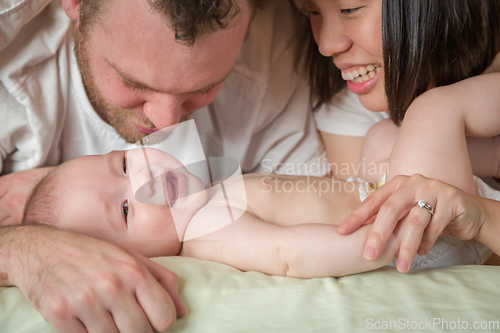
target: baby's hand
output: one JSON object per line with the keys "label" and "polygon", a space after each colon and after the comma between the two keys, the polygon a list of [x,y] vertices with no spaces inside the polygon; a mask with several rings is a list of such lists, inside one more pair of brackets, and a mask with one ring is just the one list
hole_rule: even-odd
{"label": "baby's hand", "polygon": [[45,175],[51,171],[55,167],[44,167],[12,173],[0,177],[0,225],[17,224],[21,223],[25,204],[29,196],[32,189]]}

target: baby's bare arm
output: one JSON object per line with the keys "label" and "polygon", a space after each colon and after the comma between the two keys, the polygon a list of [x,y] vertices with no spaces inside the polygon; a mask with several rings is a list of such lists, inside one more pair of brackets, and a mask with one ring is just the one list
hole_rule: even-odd
{"label": "baby's bare arm", "polygon": [[337,233],[336,226],[324,224],[307,224],[284,227],[262,221],[251,214],[245,213],[240,219],[223,228],[212,233],[184,243],[181,255],[195,257],[200,259],[224,263],[245,271],[258,271],[266,274],[286,276],[300,278],[307,278],[331,276],[341,276],[375,269],[388,263],[394,259],[399,245],[395,238],[391,237],[384,253],[376,262],[369,262],[364,259],[362,254],[363,246],[371,229],[371,225],[363,227],[358,231],[348,236],[342,236]]}
{"label": "baby's bare arm", "polygon": [[478,137],[492,137],[500,134],[500,95],[497,90],[500,85],[500,73],[495,73],[474,77],[448,86],[432,89],[416,99],[408,109],[390,158],[390,178],[399,174],[408,175],[419,173],[425,176],[438,179],[460,188],[470,193],[475,193],[474,185],[465,136]]}

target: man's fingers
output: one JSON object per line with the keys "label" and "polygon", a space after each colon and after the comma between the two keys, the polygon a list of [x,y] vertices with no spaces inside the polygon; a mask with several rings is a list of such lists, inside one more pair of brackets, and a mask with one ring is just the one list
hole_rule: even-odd
{"label": "man's fingers", "polygon": [[80,320],[74,318],[66,321],[62,321],[52,320],[46,317],[46,321],[49,322],[56,332],[61,333],[71,332],[72,333],[89,333],[85,326],[84,326]]}
{"label": "man's fingers", "polygon": [[397,268],[400,272],[404,273],[408,272],[414,259],[415,255],[421,244],[424,231],[431,219],[431,215],[425,210],[415,206],[410,212],[403,222],[404,233],[400,248],[397,264]]}
{"label": "man's fingers", "polygon": [[[119,332],[115,324],[112,316],[106,307],[96,296],[98,293],[91,288],[81,285],[75,289],[70,298],[60,295],[56,295],[51,298],[45,299],[44,307],[42,309],[44,316],[51,325],[55,328],[57,332],[104,332],[117,333]],[[118,305],[122,305],[121,301]]]}
{"label": "man's fingers", "polygon": [[177,276],[173,273],[167,270],[163,275],[163,276],[158,279],[158,281],[167,292],[171,298],[175,306],[176,312],[178,318],[185,316],[185,309],[180,299],[178,289]]}
{"label": "man's fingers", "polygon": [[133,332],[129,330],[118,331],[113,318],[109,312],[103,308],[99,307],[96,309],[88,309],[82,312],[80,319],[89,333],[97,332],[116,333],[120,333]]}
{"label": "man's fingers", "polygon": [[147,258],[143,256],[140,256],[139,259],[146,266],[153,276],[167,292],[171,298],[174,304],[176,309],[177,317],[183,317],[185,313],[185,308],[180,300],[177,280],[177,276],[172,272],[168,270],[162,266]]}
{"label": "man's fingers", "polygon": [[146,316],[143,309],[138,304],[136,299],[124,299],[122,303],[120,308],[113,308],[112,313],[113,319],[115,324],[117,328],[120,333],[149,332],[153,332],[150,322]]}
{"label": "man's fingers", "polygon": [[162,266],[138,254],[136,256],[146,267],[151,274],[151,279],[142,284],[138,285],[136,292],[136,296],[139,303],[149,320],[152,326],[157,330],[161,332],[165,331],[172,327],[175,323],[177,315],[177,311],[176,307],[178,306],[180,311],[184,312],[184,309],[179,299],[177,287],[177,278],[175,274],[169,271]]}
{"label": "man's fingers", "polygon": [[166,291],[160,286],[158,282],[152,280],[137,286],[136,295],[137,300],[152,326],[157,330],[161,332],[167,331],[169,329],[175,324],[176,318],[176,313],[175,306]]}

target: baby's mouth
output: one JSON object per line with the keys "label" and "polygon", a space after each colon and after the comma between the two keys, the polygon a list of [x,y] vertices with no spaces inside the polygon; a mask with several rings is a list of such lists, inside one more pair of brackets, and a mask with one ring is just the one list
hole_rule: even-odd
{"label": "baby's mouth", "polygon": [[164,184],[165,188],[165,192],[167,196],[168,202],[170,207],[173,207],[178,199],[179,195],[178,186],[178,180],[176,176],[175,176],[173,172],[167,172],[165,175],[165,179]]}
{"label": "baby's mouth", "polygon": [[188,186],[187,180],[185,176],[182,172],[173,172],[171,171],[166,173],[163,181],[164,187],[164,191],[168,199],[168,203],[171,208],[177,203],[179,199],[189,195],[187,192]]}

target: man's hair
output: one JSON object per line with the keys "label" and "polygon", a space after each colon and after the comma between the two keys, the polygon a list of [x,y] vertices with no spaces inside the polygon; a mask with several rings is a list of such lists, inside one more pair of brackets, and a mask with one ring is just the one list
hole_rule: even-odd
{"label": "man's hair", "polygon": [[25,205],[23,214],[22,225],[35,225],[40,224],[53,225],[54,219],[56,216],[56,210],[55,203],[58,198],[56,194],[56,179],[57,175],[56,168],[49,173],[43,178],[37,184],[33,189]]}
{"label": "man's hair", "polygon": [[[234,0],[143,0],[147,1],[152,11],[164,14],[168,20],[168,24],[173,30],[178,41],[189,45],[193,45],[198,37],[209,34],[218,30],[226,28],[231,20],[237,15],[240,9]],[[86,26],[102,13],[104,0],[80,0],[80,24]],[[269,0],[248,0],[254,11],[262,8]]]}
{"label": "man's hair", "polygon": [[[491,63],[500,49],[500,0],[383,0],[382,24],[385,80],[385,87],[391,118],[395,124],[399,125],[403,119],[407,109],[413,100],[428,89],[430,84],[436,87],[451,84],[482,73]],[[309,63],[310,78],[317,109],[322,104],[330,101],[337,92],[345,86],[338,69],[334,68],[331,58],[324,58],[316,63],[310,63],[320,56],[317,45],[311,41]]]}

